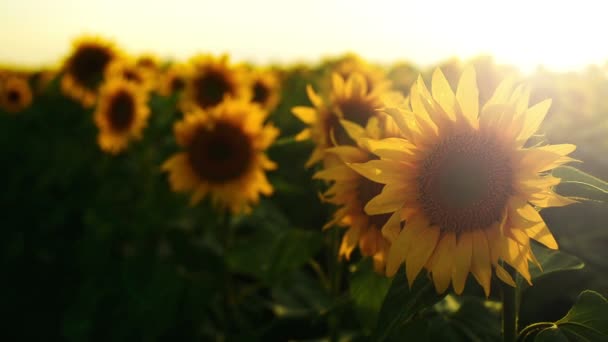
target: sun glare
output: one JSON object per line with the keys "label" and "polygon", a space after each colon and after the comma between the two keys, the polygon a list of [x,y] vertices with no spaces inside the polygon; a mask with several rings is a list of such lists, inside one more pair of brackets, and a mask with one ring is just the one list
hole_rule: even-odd
{"label": "sun glare", "polygon": [[608,45],[599,43],[595,37],[606,29],[601,2],[587,1],[569,2],[516,0],[507,2],[473,0],[400,2],[387,0],[353,2],[342,0],[333,1],[313,0],[299,6],[279,0],[261,0],[255,3],[237,0],[210,2],[178,0],[167,3],[136,0],[127,2],[92,0],[74,3],[66,0],[55,0],[52,5],[33,0],[0,3],[0,29],[11,34],[0,35],[0,45],[12,47],[0,51],[0,63],[34,65],[47,64],[62,55],[73,38],[85,32],[106,36],[138,53],[149,51],[167,57],[182,59],[204,50],[214,53],[229,53],[236,59],[261,63],[307,61],[351,51],[375,62],[390,63],[396,60],[407,60],[424,67],[455,56],[464,59],[482,54],[491,55],[500,63],[513,64],[528,72],[540,64],[555,70],[577,70],[588,64],[603,64],[608,56]]}

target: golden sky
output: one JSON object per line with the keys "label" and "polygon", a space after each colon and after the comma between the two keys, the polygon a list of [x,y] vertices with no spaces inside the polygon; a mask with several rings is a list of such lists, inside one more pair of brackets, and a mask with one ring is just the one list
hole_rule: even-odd
{"label": "golden sky", "polygon": [[576,70],[590,63],[603,64],[608,60],[608,47],[603,36],[608,30],[603,1],[580,0],[576,1],[514,0],[510,1],[468,0],[451,1],[327,0],[292,1],[288,0],[218,0],[214,1],[174,0],[0,0],[0,63],[34,66],[59,62],[69,50],[71,40],[83,33],[98,34],[113,40],[130,53],[153,52],[165,57],[185,59],[198,52],[229,53],[234,60],[247,60],[258,63],[306,61],[314,62],[323,57],[353,51],[374,62],[388,63],[398,60],[408,60],[424,67],[454,56],[465,58],[480,54],[492,54],[498,62],[514,64],[528,71],[541,64],[555,70]]}

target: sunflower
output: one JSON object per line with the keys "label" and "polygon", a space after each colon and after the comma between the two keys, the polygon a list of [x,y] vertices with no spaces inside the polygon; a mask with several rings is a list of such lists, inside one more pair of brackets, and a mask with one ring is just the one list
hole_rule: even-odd
{"label": "sunflower", "polygon": [[181,64],[171,64],[165,71],[160,74],[160,79],[157,85],[157,90],[160,95],[165,96],[169,96],[178,92],[182,91],[185,87],[186,83],[187,75],[186,67]]}
{"label": "sunflower", "polygon": [[263,108],[269,112],[275,109],[279,101],[280,87],[278,76],[274,71],[255,71],[250,74],[250,84],[252,95],[251,101],[258,104]]}
{"label": "sunflower", "polygon": [[221,209],[228,209],[233,213],[249,212],[252,204],[258,203],[260,194],[269,195],[274,191],[266,177],[265,170],[276,169],[276,164],[268,159],[264,151],[268,148],[279,134],[279,130],[270,124],[263,125],[267,114],[258,106],[246,101],[229,99],[208,110],[197,109],[185,116],[183,120],[176,123],[174,129],[177,143],[185,150],[174,155],[162,165],[162,169],[169,172],[169,179],[172,189],[177,192],[192,191],[191,204],[196,204],[204,197],[209,194],[213,205]]}
{"label": "sunflower", "polygon": [[[528,260],[537,262],[530,248],[530,238],[552,249],[559,247],[537,210],[541,208],[567,205],[574,202],[555,193],[551,189],[561,181],[550,174],[550,170],[574,159],[567,157],[576,147],[569,144],[526,147],[526,142],[537,131],[551,103],[549,99],[528,107],[529,91],[522,85],[515,87],[514,81],[504,80],[479,113],[478,91],[474,69],[469,67],[462,72],[455,95],[441,71],[436,70],[432,78],[432,89],[429,93],[421,77],[411,88],[409,106],[385,109],[392,116],[407,139],[397,138],[364,141],[379,160],[349,164],[353,169],[371,180],[385,184],[381,193],[366,204],[365,209],[369,215],[391,214],[390,218],[382,229],[383,235],[391,242],[386,269],[387,275],[393,276],[401,264],[405,264],[408,281],[412,283],[423,267],[429,271],[437,291],[442,294],[451,284],[457,294],[462,293],[468,273],[472,274],[488,296],[493,271],[503,281],[515,287],[513,279],[503,267],[503,262],[511,266],[531,284]],[[405,228],[401,228],[400,221],[405,221]]]}
{"label": "sunflower", "polygon": [[16,113],[24,110],[32,103],[32,92],[27,80],[23,77],[13,75],[9,75],[0,79],[0,107],[4,110],[11,113]]}
{"label": "sunflower", "polygon": [[185,111],[190,111],[190,107],[197,107],[205,110],[218,105],[227,97],[239,99],[242,98],[249,98],[250,94],[244,76],[244,70],[240,67],[235,67],[230,65],[228,56],[224,55],[219,58],[215,58],[211,56],[198,56],[192,59],[191,64],[191,73],[187,80],[183,105]]}
{"label": "sunflower", "polygon": [[[383,184],[372,181],[362,176],[346,165],[352,163],[361,163],[377,159],[375,155],[371,154],[366,145],[360,144],[354,146],[346,145],[327,148],[326,155],[330,158],[336,158],[333,162],[326,163],[326,168],[316,173],[314,178],[332,182],[331,186],[322,196],[323,200],[339,207],[334,214],[332,220],[325,225],[324,229],[337,225],[346,227],[347,231],[343,237],[339,251],[339,256],[348,259],[357,245],[362,255],[373,258],[375,271],[379,273],[384,273],[389,241],[384,237],[379,229],[383,227],[390,215],[367,215],[364,211],[365,204],[372,198],[380,194]],[[344,120],[341,122],[350,138],[356,141],[361,141],[365,138],[381,139],[391,136],[385,125],[386,122],[376,117],[371,117],[365,129],[355,123]]]}
{"label": "sunflower", "polygon": [[147,104],[148,98],[146,92],[141,88],[130,82],[117,78],[106,82],[100,91],[100,98],[99,103],[94,114],[94,119],[96,124],[99,129],[98,142],[102,150],[115,154],[120,152],[125,149],[131,139],[139,139],[146,124],[150,112]]}
{"label": "sunflower", "polygon": [[386,94],[379,88],[369,91],[364,77],[355,72],[346,79],[337,74],[333,74],[332,81],[332,92],[329,103],[324,102],[322,98],[316,93],[310,85],[307,88],[308,96],[314,107],[297,106],[292,109],[292,113],[309,126],[296,136],[296,140],[305,140],[311,138],[316,146],[305,166],[309,167],[324,159],[324,150],[332,145],[334,140],[339,144],[355,144],[340,124],[341,119],[351,121],[361,126],[366,126],[369,118],[380,115],[377,110],[383,106],[381,98]]}
{"label": "sunflower", "polygon": [[139,66],[133,61],[125,59],[118,59],[118,58],[112,61],[106,68],[104,73],[106,81],[115,78],[120,78],[133,83],[137,86],[147,91],[151,90],[155,85],[154,75],[152,71],[143,67]]}
{"label": "sunflower", "polygon": [[156,56],[152,54],[145,54],[138,57],[135,63],[137,66],[145,69],[152,72],[156,72],[160,69],[160,65],[159,58]]}
{"label": "sunflower", "polygon": [[81,102],[86,107],[92,107],[96,101],[98,88],[99,88],[103,80],[105,69],[118,54],[111,43],[102,40],[98,38],[84,37],[74,42],[73,51],[64,63],[63,68],[64,74],[61,81],[62,91],[70,97]]}
{"label": "sunflower", "polygon": [[355,54],[347,54],[338,60],[332,69],[332,74],[336,73],[345,79],[354,73],[358,73],[364,77],[367,89],[371,90],[380,89],[385,90],[390,87],[391,82],[386,79],[385,74],[382,70],[364,61],[362,58]]}

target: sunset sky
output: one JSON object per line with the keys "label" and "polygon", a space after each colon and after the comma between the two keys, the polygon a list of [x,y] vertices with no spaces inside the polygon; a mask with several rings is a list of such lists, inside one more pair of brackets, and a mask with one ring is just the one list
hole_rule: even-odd
{"label": "sunset sky", "polygon": [[287,63],[299,61],[314,62],[321,58],[352,51],[374,62],[387,63],[399,60],[408,60],[420,66],[430,65],[454,56],[465,58],[480,54],[492,54],[499,63],[513,64],[530,71],[540,64],[555,70],[577,70],[590,63],[603,64],[608,60],[608,45],[600,35],[607,31],[603,2],[586,0],[573,2],[541,1],[492,1],[472,0],[450,1],[400,1],[378,0],[371,1],[321,0],[297,1],[275,0],[240,1],[234,0],[199,1],[103,0],[73,1],[65,0],[30,0],[8,1],[0,1],[0,64],[14,64],[28,66],[57,63],[69,52],[70,42],[83,33],[97,34],[112,40],[130,53],[152,52],[164,57],[184,59],[198,52],[231,53],[233,60],[247,60],[263,64],[272,62]]}

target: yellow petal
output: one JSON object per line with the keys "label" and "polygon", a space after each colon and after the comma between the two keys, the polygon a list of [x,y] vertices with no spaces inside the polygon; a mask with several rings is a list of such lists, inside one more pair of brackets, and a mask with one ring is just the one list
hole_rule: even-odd
{"label": "yellow petal", "polygon": [[472,232],[472,248],[471,271],[479,284],[483,287],[486,297],[489,297],[491,282],[492,270],[491,265],[490,254],[486,237],[483,231],[477,230]]}
{"label": "yellow petal", "polygon": [[303,122],[307,124],[311,124],[317,121],[317,113],[315,109],[310,107],[297,106],[299,107],[295,107],[291,110],[293,114],[294,115]]}
{"label": "yellow petal", "polygon": [[456,242],[455,233],[451,232],[443,235],[440,240],[432,256],[429,261],[433,280],[437,293],[442,293],[446,291],[450,284],[454,262],[454,254],[456,247]]}
{"label": "yellow petal", "polygon": [[[451,88],[449,83],[439,68],[436,68],[432,76],[432,94],[433,98],[437,101],[443,110],[448,114],[450,118],[455,118],[456,98]],[[434,113],[428,113],[431,115]]]}
{"label": "yellow petal", "polygon": [[339,256],[343,256],[348,260],[353,250],[358,244],[359,238],[361,231],[358,226],[351,226],[343,237],[339,252]]}
{"label": "yellow petal", "polygon": [[361,140],[362,146],[383,159],[398,160],[408,159],[412,154],[412,150],[416,147],[410,142],[401,138],[389,138],[378,140],[365,138]]}
{"label": "yellow petal", "polygon": [[295,140],[298,141],[303,141],[311,138],[311,130],[308,128],[303,130],[295,136]]}
{"label": "yellow petal", "polygon": [[385,184],[390,182],[395,183],[400,183],[403,172],[409,168],[406,164],[392,161],[382,160],[372,160],[365,163],[353,163],[347,164],[355,171],[365,177],[375,182]]}
{"label": "yellow petal", "polygon": [[408,187],[401,185],[395,185],[391,184],[383,187],[383,188],[380,194],[374,197],[366,203],[363,203],[365,211],[368,215],[377,215],[395,212],[402,207],[407,197],[413,195],[414,191],[407,191]]}
{"label": "yellow petal", "polygon": [[497,264],[495,266],[496,273],[498,277],[499,278],[504,282],[513,287],[517,287],[515,282],[511,276],[501,265]]}
{"label": "yellow petal", "polygon": [[415,224],[410,226],[407,224],[401,231],[395,241],[393,241],[389,249],[386,268],[386,275],[390,277],[395,275],[400,266],[405,260],[411,244],[413,243],[417,243],[417,237],[422,230],[425,229],[425,225]]}
{"label": "yellow petal", "polygon": [[340,122],[342,126],[345,130],[349,136],[351,138],[355,141],[359,141],[358,140],[366,135],[365,129],[357,124],[353,122],[347,120],[341,119]]}
{"label": "yellow petal", "polygon": [[357,173],[352,171],[352,169],[345,165],[338,165],[327,169],[321,170],[314,174],[313,177],[314,179],[318,179],[338,181],[355,181],[360,177]]}
{"label": "yellow petal", "polygon": [[456,247],[454,258],[454,265],[452,271],[452,280],[454,291],[459,295],[463,292],[466,280],[471,266],[472,248],[472,234],[468,232],[460,234]]}
{"label": "yellow petal", "polygon": [[523,141],[527,140],[537,131],[544,119],[551,105],[551,99],[547,99],[531,107],[525,112],[524,117],[525,123],[523,128],[517,140]]}
{"label": "yellow petal", "polygon": [[525,233],[531,238],[541,243],[549,248],[554,250],[558,249],[558,245],[555,239],[552,234],[549,230],[544,221],[538,223],[532,227],[525,230]]}
{"label": "yellow petal", "polygon": [[381,232],[384,237],[391,242],[395,241],[399,235],[401,230],[401,220],[400,211],[398,210],[390,216],[385,224],[382,228]]}
{"label": "yellow petal", "polygon": [[440,229],[436,226],[430,227],[427,222],[423,220],[411,220],[406,222],[405,229],[411,229],[413,225],[417,224],[423,227],[414,238],[415,238],[416,242],[411,244],[406,256],[406,274],[410,288],[425,264],[427,264],[428,260],[433,253],[440,235]]}
{"label": "yellow petal", "polygon": [[332,154],[337,156],[344,162],[350,162],[348,163],[357,162],[362,162],[368,160],[368,153],[356,147],[352,146],[344,145],[340,145],[342,146],[337,146],[325,149],[326,154]]}
{"label": "yellow petal", "polygon": [[527,253],[525,253],[525,249],[520,246],[517,242],[506,236],[503,240],[502,259],[507,263],[517,270],[528,283],[532,286],[531,280],[531,276],[529,272],[527,260]]}
{"label": "yellow petal", "polygon": [[482,110],[483,112],[486,106],[497,104],[507,104],[510,97],[515,83],[515,78],[511,76],[503,80],[498,86],[492,96],[487,102]]}
{"label": "yellow petal", "polygon": [[479,102],[479,92],[476,80],[476,74],[474,68],[468,65],[464,70],[460,78],[457,89],[456,96],[464,117],[465,117],[474,128],[477,124],[478,120]]}
{"label": "yellow petal", "polygon": [[543,208],[554,207],[560,207],[576,203],[578,203],[578,201],[565,197],[551,191],[548,191],[540,193],[534,194],[529,201],[533,205]]}
{"label": "yellow petal", "polygon": [[308,96],[311,102],[315,107],[319,108],[323,106],[323,102],[321,98],[317,95],[311,85],[307,85],[306,89],[307,93]]}

